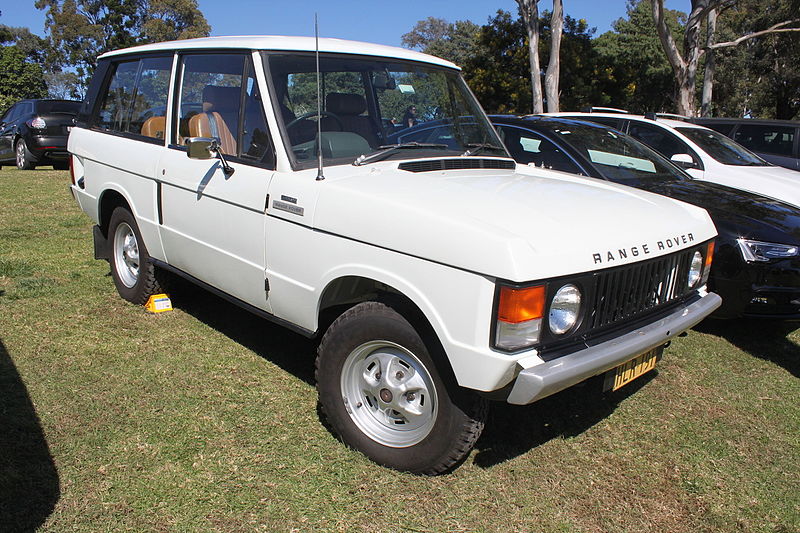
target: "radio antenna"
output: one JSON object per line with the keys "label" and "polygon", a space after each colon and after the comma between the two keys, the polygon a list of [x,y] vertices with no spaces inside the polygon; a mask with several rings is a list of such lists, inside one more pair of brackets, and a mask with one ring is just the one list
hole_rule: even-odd
{"label": "radio antenna", "polygon": [[321,82],[319,56],[319,40],[318,17],[317,13],[315,13],[315,44],[316,66],[317,88],[317,144],[318,166],[318,173],[316,179],[318,181],[324,180],[323,167],[322,141],[321,136],[322,131],[321,128],[322,115],[321,102]]}

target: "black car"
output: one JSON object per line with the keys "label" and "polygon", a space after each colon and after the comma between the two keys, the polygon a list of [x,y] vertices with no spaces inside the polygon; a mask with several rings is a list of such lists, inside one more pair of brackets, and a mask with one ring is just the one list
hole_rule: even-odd
{"label": "black car", "polygon": [[751,150],[764,159],[774,164],[795,170],[800,170],[800,121],[755,119],[711,118],[691,118],[692,122],[715,130],[727,136]]}
{"label": "black car", "polygon": [[720,318],[751,317],[793,320],[800,319],[800,209],[777,200],[712,183],[693,180],[682,170],[650,148],[620,132],[599,124],[561,118],[492,116],[491,120],[503,139],[509,152],[518,162],[615,182],[671,197],[707,209],[719,232],[709,283],[710,289],[723,296],[723,305],[715,315]]}
{"label": "black car", "polygon": [[40,99],[36,100],[30,99],[17,102],[4,112],[0,120],[0,166],[14,164],[20,169],[27,170],[32,169],[39,165],[51,165],[57,169],[68,169],[67,137],[83,102],[66,100]]}

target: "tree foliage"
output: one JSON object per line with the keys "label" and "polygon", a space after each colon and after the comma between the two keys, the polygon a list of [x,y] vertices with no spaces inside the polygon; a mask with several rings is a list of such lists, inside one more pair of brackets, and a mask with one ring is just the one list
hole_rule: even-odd
{"label": "tree foliage", "polygon": [[29,61],[24,52],[16,45],[0,46],[0,113],[6,109],[16,101],[28,98],[42,98],[47,96],[47,87],[45,83],[42,69],[40,65]]}
{"label": "tree foliage", "polygon": [[477,44],[477,37],[480,30],[479,26],[469,21],[458,21],[451,23],[439,18],[430,17],[417,22],[412,30],[402,36],[401,41],[404,47],[418,50],[450,61],[462,67],[470,57],[476,52]]}
{"label": "tree foliage", "polygon": [[[750,115],[763,118],[800,119],[800,32],[787,32],[768,35],[750,40],[737,46],[714,50],[716,61],[716,81],[712,103],[712,114],[719,116],[737,116]],[[717,42],[731,41],[739,36],[761,31],[780,22],[800,17],[800,0],[773,0],[771,9],[764,9],[764,3],[758,0],[739,0],[735,6],[724,12],[719,21]]]}
{"label": "tree foliage", "polygon": [[[641,113],[651,111],[675,111],[674,91],[675,79],[672,70],[659,41],[648,0],[628,0],[627,18],[621,18],[612,23],[612,30],[599,36],[594,44],[602,70],[599,74],[604,96],[596,105],[609,105]],[[664,10],[669,29],[677,40],[680,36],[686,17],[680,11]]]}
{"label": "tree foliage", "polygon": [[[464,76],[484,107],[491,112],[524,114],[533,112],[529,54],[526,25],[521,15],[514,19],[511,13],[501,10],[480,29],[476,53],[466,62]],[[602,101],[602,86],[599,82],[597,55],[593,47],[592,36],[594,32],[583,19],[577,20],[567,15],[564,19],[563,35],[560,50],[560,108],[574,109]],[[539,53],[542,63],[550,63],[551,35],[551,14],[545,11],[540,17],[539,26],[540,30]]]}
{"label": "tree foliage", "polygon": [[82,83],[86,82],[96,66],[96,57],[107,51],[152,42],[206,36],[210,33],[210,27],[197,6],[196,0],[107,0],[100,2],[93,0],[36,0],[35,7],[46,12],[45,26],[49,34],[51,53],[48,58],[48,65],[53,72],[65,67],[73,68]]}

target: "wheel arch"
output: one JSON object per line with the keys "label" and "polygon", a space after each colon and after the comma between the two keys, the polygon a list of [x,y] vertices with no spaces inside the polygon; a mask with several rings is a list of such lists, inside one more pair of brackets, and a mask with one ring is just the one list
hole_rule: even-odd
{"label": "wheel arch", "polygon": [[100,195],[98,199],[98,223],[104,236],[108,238],[108,228],[112,213],[118,207],[124,207],[135,216],[131,203],[127,197],[119,190],[111,188],[106,188]]}
{"label": "wheel arch", "polygon": [[434,309],[432,304],[410,285],[398,279],[385,279],[373,272],[341,275],[328,281],[321,293],[318,302],[317,330],[321,337],[335,319],[348,309],[363,302],[372,301],[380,302],[392,308],[400,314],[415,328],[426,343],[439,371],[453,383],[457,382],[452,366],[447,356],[442,339],[446,337],[446,330]]}

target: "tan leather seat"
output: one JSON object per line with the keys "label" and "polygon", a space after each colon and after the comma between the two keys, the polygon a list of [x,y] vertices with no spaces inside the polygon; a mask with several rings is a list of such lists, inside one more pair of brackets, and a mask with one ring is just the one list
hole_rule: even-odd
{"label": "tan leather seat", "polygon": [[165,135],[165,116],[154,116],[147,119],[143,124],[141,130],[142,135],[153,138],[164,139]]}
{"label": "tan leather seat", "polygon": [[[222,152],[227,155],[237,155],[237,144],[235,135],[229,127],[229,120],[236,129],[238,123],[238,115],[240,92],[240,87],[205,86],[203,93],[203,112],[193,116],[189,121],[189,132],[191,137],[214,137],[219,139]],[[228,120],[224,117],[228,115]]]}

